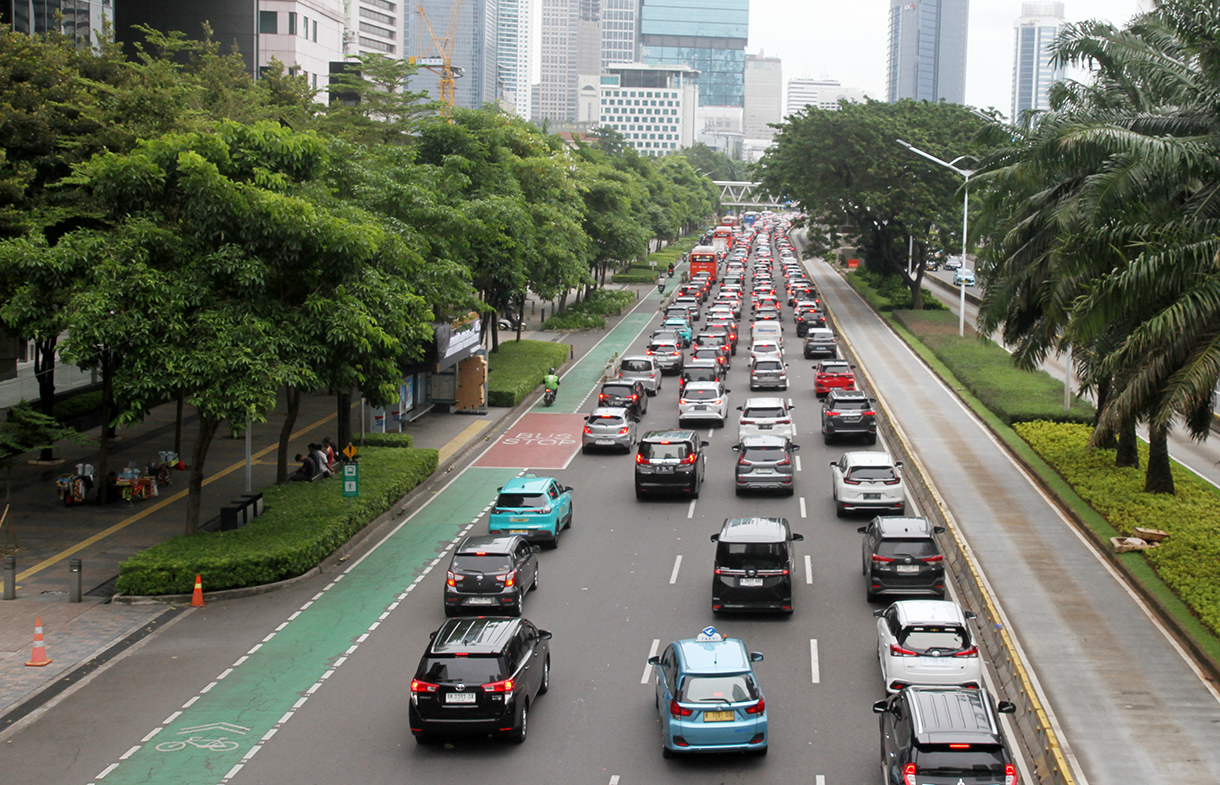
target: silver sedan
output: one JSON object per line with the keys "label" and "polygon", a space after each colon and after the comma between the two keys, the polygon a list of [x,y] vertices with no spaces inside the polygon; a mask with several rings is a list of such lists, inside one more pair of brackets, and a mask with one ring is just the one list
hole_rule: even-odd
{"label": "silver sedan", "polygon": [[637,427],[638,419],[628,409],[620,407],[598,407],[588,416],[582,431],[582,452],[588,453],[594,447],[620,449],[629,453],[637,440]]}

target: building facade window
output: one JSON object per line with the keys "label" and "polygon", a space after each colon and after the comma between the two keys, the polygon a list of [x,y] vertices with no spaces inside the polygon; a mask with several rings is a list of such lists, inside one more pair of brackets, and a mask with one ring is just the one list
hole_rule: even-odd
{"label": "building facade window", "polygon": [[262,34],[278,34],[278,14],[274,11],[259,11],[259,32]]}

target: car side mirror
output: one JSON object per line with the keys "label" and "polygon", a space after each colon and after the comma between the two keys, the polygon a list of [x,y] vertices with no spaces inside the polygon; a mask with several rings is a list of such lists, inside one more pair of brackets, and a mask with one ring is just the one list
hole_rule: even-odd
{"label": "car side mirror", "polygon": [[790,445],[790,449],[795,452],[795,451],[799,451],[801,449],[800,445]]}
{"label": "car side mirror", "polygon": [[501,492],[502,490],[502,486],[497,488],[497,493]]}
{"label": "car side mirror", "polygon": [[977,619],[977,614],[972,611],[965,611],[964,614],[965,618],[969,620],[973,620]]}
{"label": "car side mirror", "polygon": [[539,630],[538,633],[539,639],[544,640],[550,640],[553,636],[551,632],[547,630]]}
{"label": "car side mirror", "polygon": [[648,658],[647,662],[652,665],[659,665],[659,656],[655,655]]}
{"label": "car side mirror", "polygon": [[734,451],[739,451],[741,448],[741,444],[736,444],[738,445],[734,445],[730,448]]}
{"label": "car side mirror", "polygon": [[539,545],[531,545],[531,551],[534,553],[540,553],[542,549],[543,548]]}
{"label": "car side mirror", "polygon": [[572,486],[565,486],[564,488],[564,492],[570,493],[574,491],[574,490]]}
{"label": "car side mirror", "polygon": [[872,615],[879,618],[884,614],[887,609],[883,608],[879,608],[874,610]]}
{"label": "car side mirror", "polygon": [[888,703],[886,700],[882,700],[875,702],[872,706],[873,712],[877,714],[883,714],[889,712]]}
{"label": "car side mirror", "polygon": [[898,468],[903,468],[904,464],[902,461],[896,461],[895,463],[895,467]]}
{"label": "car side mirror", "polygon": [[868,526],[862,526],[858,527],[857,531],[863,534],[867,533]]}
{"label": "car side mirror", "polygon": [[997,706],[997,712],[1004,714],[1016,714],[1016,707],[1014,703],[1010,701],[1000,701]]}
{"label": "car side mirror", "polygon": [[857,369],[855,368],[857,367],[853,364],[849,367],[853,370]]}
{"label": "car side mirror", "polygon": [[837,466],[837,462],[835,461],[831,461],[829,464],[829,466],[833,468]]}
{"label": "car side mirror", "polygon": [[803,541],[804,539],[803,535],[798,533],[791,533],[790,538],[791,536],[791,541],[796,542]]}
{"label": "car side mirror", "polygon": [[932,528],[935,534],[942,534],[946,532],[946,528],[942,526],[936,526]]}
{"label": "car side mirror", "polygon": [[743,410],[743,406],[740,406],[736,407],[736,410],[741,411]]}
{"label": "car side mirror", "polygon": [[719,534],[718,533],[710,535],[710,540],[713,542],[718,542],[719,538]]}
{"label": "car side mirror", "polygon": [[760,662],[764,660],[764,655],[760,652],[750,652],[750,662]]}
{"label": "car side mirror", "polygon": [[436,631],[429,632],[429,636],[430,640],[434,639],[437,633]]}

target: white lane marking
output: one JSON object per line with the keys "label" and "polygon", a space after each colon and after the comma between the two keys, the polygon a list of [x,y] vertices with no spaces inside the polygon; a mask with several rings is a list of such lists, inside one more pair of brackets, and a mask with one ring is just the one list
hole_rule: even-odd
{"label": "white lane marking", "polygon": [[795,459],[796,471],[798,472],[802,471],[802,462],[800,456],[796,456]]}
{"label": "white lane marking", "polygon": [[[652,673],[653,666],[650,662],[645,666],[640,684],[647,684]],[[659,648],[660,640],[658,639],[653,639],[650,648],[648,657],[651,658],[657,655],[657,652]]]}
{"label": "white lane marking", "polygon": [[799,502],[800,516],[802,519],[807,518],[807,514],[806,501],[805,497],[799,497]]}
{"label": "white lane marking", "polygon": [[807,554],[804,557],[805,572],[807,584],[813,584],[813,577],[811,559],[811,555]]}
{"label": "white lane marking", "polygon": [[683,556],[679,554],[676,557],[675,561],[669,580],[669,584],[674,585],[676,581],[682,561]]}
{"label": "white lane marking", "polygon": [[118,763],[114,763],[104,768],[95,779],[103,779],[110,773],[117,768],[118,768],[119,764]]}
{"label": "white lane marking", "polygon": [[161,727],[157,727],[144,737],[141,740],[142,743],[146,743],[161,732],[164,729]]}
{"label": "white lane marking", "polygon": [[709,427],[708,436],[710,440],[713,436],[714,431],[714,427]]}
{"label": "white lane marking", "polygon": [[225,775],[224,780],[228,780],[231,779],[243,768],[244,764],[238,763]]}
{"label": "white lane marking", "polygon": [[692,519],[694,514],[695,509],[697,500],[692,499],[690,503],[687,515],[687,519]]}
{"label": "white lane marking", "polygon": [[126,760],[133,754],[141,749],[141,745],[137,745],[132,747],[122,755],[121,755],[119,759],[121,761]]}
{"label": "white lane marking", "polygon": [[816,684],[820,683],[820,671],[819,660],[818,643],[816,639],[810,639],[811,671],[812,683]]}
{"label": "white lane marking", "polygon": [[815,785],[825,785],[825,776],[820,774],[815,776]]}
{"label": "white lane marking", "polygon": [[794,402],[793,400],[790,396],[787,400],[788,405],[789,409],[794,408]]}
{"label": "white lane marking", "polygon": [[618,785],[620,780],[620,775],[614,775],[610,777],[608,785]]}

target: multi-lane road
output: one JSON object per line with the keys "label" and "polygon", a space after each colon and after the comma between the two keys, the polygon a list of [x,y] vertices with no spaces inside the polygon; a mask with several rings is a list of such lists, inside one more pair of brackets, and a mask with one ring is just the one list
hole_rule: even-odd
{"label": "multi-lane road", "polygon": [[[835,518],[827,464],[851,445],[823,446],[809,360],[805,362],[785,307],[786,350],[800,449],[795,495],[737,497],[733,492],[734,427],[700,429],[709,443],[707,481],[699,498],[635,501],[630,455],[579,454],[576,413],[592,408],[586,397],[601,367],[596,358],[568,373],[557,405],[507,427],[494,447],[379,542],[366,545],[336,571],[272,594],[210,605],[187,614],[7,739],[0,751],[6,781],[70,783],[387,783],[457,781],[477,783],[638,783],[717,782],[851,784],[879,781],[877,723],[870,707],[884,693],[876,659],[873,608],[865,600],[856,520]],[[1088,782],[1220,783],[1220,704],[1150,618],[942,386],[820,261],[808,264],[841,325],[932,474],[984,566]],[[441,600],[447,550],[467,532],[486,531],[486,512],[497,487],[526,467],[576,488],[573,526],[542,559],[540,589],[527,597],[524,615],[553,633],[551,690],[531,710],[529,739],[521,746],[480,738],[417,746],[407,727],[408,685],[428,634],[444,621]],[[767,656],[757,667],[770,715],[771,752],[766,758],[739,756],[663,760],[647,657],[674,639],[692,636],[710,623]],[[710,609],[712,535],[725,517],[742,514],[786,517],[806,539],[800,544],[793,616],[714,619]],[[657,318],[641,309],[607,337],[601,351],[639,351]],[[669,376],[641,423],[643,430],[676,425],[677,380]],[[734,407],[749,397],[744,337],[727,382]]]}

